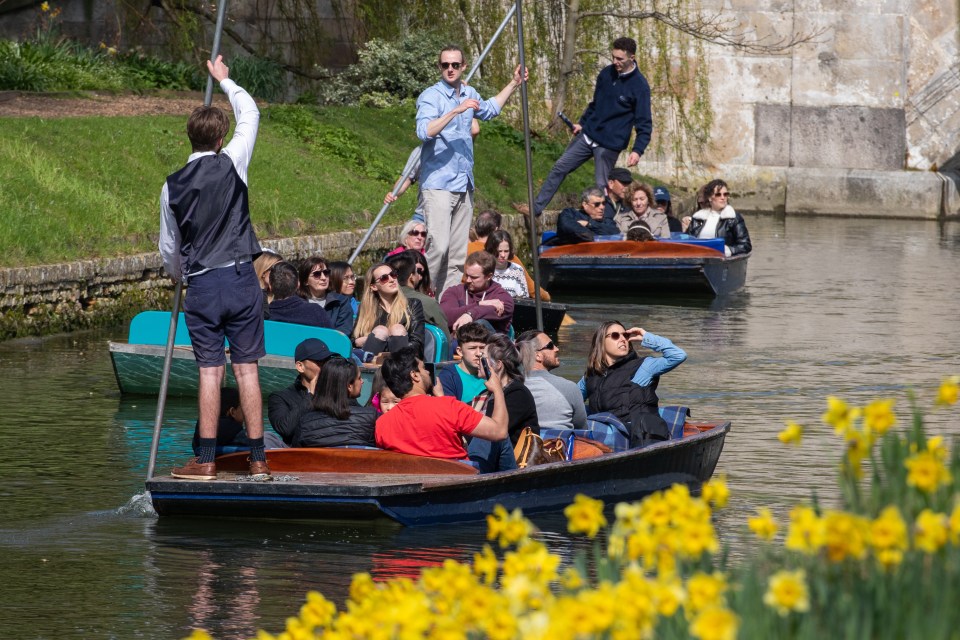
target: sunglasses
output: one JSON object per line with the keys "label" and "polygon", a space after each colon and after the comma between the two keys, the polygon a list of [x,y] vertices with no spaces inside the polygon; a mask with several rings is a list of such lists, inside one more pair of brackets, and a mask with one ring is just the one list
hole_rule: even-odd
{"label": "sunglasses", "polygon": [[630,334],[627,332],[614,331],[606,335],[607,338],[611,338],[616,341],[620,340],[621,337],[628,339]]}
{"label": "sunglasses", "polygon": [[603,200],[596,202],[587,202],[588,205],[596,207],[597,206],[601,206],[605,205]]}
{"label": "sunglasses", "polygon": [[416,236],[424,238],[428,237],[427,236],[427,231],[421,231],[413,230],[407,233],[411,236]]}
{"label": "sunglasses", "polygon": [[713,194],[714,197],[722,197],[729,198],[730,194],[730,192],[726,191],[722,192],[716,193]]}
{"label": "sunglasses", "polygon": [[389,281],[398,279],[398,271],[392,271],[376,277],[373,279],[380,284],[384,284]]}
{"label": "sunglasses", "polygon": [[332,271],[328,268],[324,268],[326,269],[321,269],[314,271],[310,274],[310,277],[314,278],[329,277]]}
{"label": "sunglasses", "polygon": [[541,347],[537,349],[537,352],[545,350],[552,350],[557,349],[557,348],[555,344],[552,340],[548,342],[548,343]]}
{"label": "sunglasses", "polygon": [[455,70],[459,70],[463,64],[462,62],[440,62],[439,65],[441,69],[446,70],[452,68]]}

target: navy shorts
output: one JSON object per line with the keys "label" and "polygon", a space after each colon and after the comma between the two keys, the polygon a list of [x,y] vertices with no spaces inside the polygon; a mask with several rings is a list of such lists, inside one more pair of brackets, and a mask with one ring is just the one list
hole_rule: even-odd
{"label": "navy shorts", "polygon": [[216,269],[190,278],[184,305],[184,314],[198,366],[203,367],[223,366],[226,362],[224,337],[229,341],[232,363],[241,364],[255,362],[265,355],[262,292],[252,264],[248,263]]}

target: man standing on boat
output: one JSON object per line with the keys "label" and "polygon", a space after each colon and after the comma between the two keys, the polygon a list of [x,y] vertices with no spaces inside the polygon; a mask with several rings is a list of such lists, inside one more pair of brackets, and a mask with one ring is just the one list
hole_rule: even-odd
{"label": "man standing on boat", "polygon": [[528,76],[517,66],[512,80],[493,98],[484,101],[476,90],[462,83],[461,77],[465,68],[465,55],[459,47],[449,46],[441,50],[438,61],[442,80],[422,92],[417,101],[416,130],[418,138],[423,142],[421,158],[421,189],[423,196],[423,209],[430,238],[425,254],[438,296],[448,287],[460,282],[459,269],[467,256],[466,251],[473,214],[474,164],[471,124],[474,118],[486,121],[496,117],[512,94]]}
{"label": "man standing on boat", "polygon": [[220,57],[206,63],[209,72],[227,96],[235,113],[236,127],[229,145],[222,147],[230,125],[227,115],[219,107],[205,106],[195,109],[187,122],[187,134],[193,150],[185,167],[169,176],[161,191],[161,219],[159,248],[166,272],[175,280],[190,283],[184,303],[184,314],[199,369],[199,454],[186,465],[172,470],[173,477],[201,480],[216,480],[215,448],[221,386],[225,373],[225,337],[230,343],[232,368],[239,387],[243,415],[250,440],[250,473],[256,480],[269,480],[271,476],[266,461],[263,439],[262,401],[258,372],[258,360],[265,355],[262,294],[252,261],[262,252],[249,216],[247,174],[258,131],[259,112],[252,97],[229,78],[229,70]]}
{"label": "man standing on boat", "polygon": [[635,59],[637,44],[632,38],[621,37],[614,41],[611,47],[612,64],[601,71],[597,78],[593,98],[573,128],[574,138],[549,173],[534,202],[534,212],[539,217],[549,204],[565,178],[592,157],[595,163],[595,180],[598,187],[603,190],[607,185],[609,175],[621,151],[628,146],[632,129],[636,129],[636,136],[626,166],[636,166],[650,141],[652,130],[649,83],[637,68]]}

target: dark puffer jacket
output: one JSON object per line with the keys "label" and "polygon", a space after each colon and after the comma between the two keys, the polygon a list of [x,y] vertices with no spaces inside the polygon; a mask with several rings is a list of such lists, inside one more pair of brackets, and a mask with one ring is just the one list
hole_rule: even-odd
{"label": "dark puffer jacket", "polygon": [[630,428],[630,446],[637,447],[655,441],[669,439],[669,431],[666,424],[659,415],[658,406],[659,401],[656,391],[660,376],[654,377],[651,385],[643,386],[634,383],[632,379],[645,359],[640,357],[634,351],[611,365],[603,375],[590,375],[585,378],[587,397],[591,413],[606,412],[612,413]]}
{"label": "dark puffer jacket", "polygon": [[[715,237],[724,239],[725,246],[730,248],[730,256],[752,252],[752,243],[743,217],[728,205],[721,211]],[[693,215],[687,233],[697,238],[705,223],[708,210],[702,210]]]}
{"label": "dark puffer jacket", "polygon": [[301,417],[299,433],[292,446],[297,447],[377,446],[374,439],[374,429],[377,416],[376,410],[372,407],[350,406],[350,416],[342,420],[321,411],[310,411]]}

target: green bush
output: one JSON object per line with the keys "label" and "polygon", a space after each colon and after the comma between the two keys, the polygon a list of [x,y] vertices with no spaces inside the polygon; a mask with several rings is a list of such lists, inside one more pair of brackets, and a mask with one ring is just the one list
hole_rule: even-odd
{"label": "green bush", "polygon": [[429,31],[409,36],[397,42],[390,42],[380,39],[370,39],[359,53],[359,62],[349,67],[330,81],[319,85],[318,101],[322,104],[356,104],[366,95],[364,102],[371,105],[385,102],[383,94],[388,94],[398,101],[408,98],[414,98],[426,87],[436,82],[438,75],[436,65],[437,53],[447,43],[443,35]]}
{"label": "green bush", "polygon": [[248,91],[252,95],[270,102],[277,102],[283,99],[286,87],[284,70],[274,61],[255,56],[241,56],[229,60],[231,78]]}

